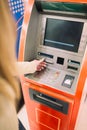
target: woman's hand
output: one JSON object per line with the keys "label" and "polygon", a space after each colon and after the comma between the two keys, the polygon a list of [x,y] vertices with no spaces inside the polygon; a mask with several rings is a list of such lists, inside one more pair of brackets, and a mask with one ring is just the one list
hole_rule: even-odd
{"label": "woman's hand", "polygon": [[46,68],[46,62],[44,60],[44,58],[40,60],[33,60],[37,63],[35,63],[37,66],[36,71],[40,71]]}
{"label": "woman's hand", "polygon": [[45,63],[44,58],[40,60],[34,60],[30,62],[24,62],[26,61],[22,62],[17,62],[18,69],[19,75],[26,74],[35,73],[33,72],[40,71],[46,68],[46,61]]}

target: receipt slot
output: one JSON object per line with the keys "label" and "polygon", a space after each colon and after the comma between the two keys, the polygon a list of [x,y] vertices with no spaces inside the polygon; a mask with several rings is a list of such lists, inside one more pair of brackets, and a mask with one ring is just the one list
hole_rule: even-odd
{"label": "receipt slot", "polygon": [[87,40],[87,12],[86,7],[87,9],[87,4],[85,0],[83,2],[79,0],[78,2],[74,1],[69,1],[65,0],[57,1],[59,0],[53,1],[55,0],[48,1],[40,0],[32,1],[34,0],[29,0],[26,5],[25,9],[23,26],[20,43],[19,56],[19,61],[31,61],[35,59],[39,59],[44,58],[47,63],[46,69],[40,72],[36,72],[32,74],[28,74],[21,77],[22,88],[25,102],[29,121],[30,129],[33,130],[75,130],[75,126],[80,106],[81,99],[83,95],[83,91],[86,77],[87,77],[87,65],[86,67],[87,61],[86,59],[87,55],[87,50],[86,46]]}

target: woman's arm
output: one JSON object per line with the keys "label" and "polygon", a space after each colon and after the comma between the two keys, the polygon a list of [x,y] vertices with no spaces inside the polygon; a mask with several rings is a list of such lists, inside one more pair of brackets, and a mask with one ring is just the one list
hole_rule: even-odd
{"label": "woman's arm", "polygon": [[42,60],[34,60],[30,62],[25,62],[27,61],[23,62],[17,62],[18,69],[19,75],[31,73],[33,73],[37,71],[40,71],[46,67],[46,62],[45,64],[44,59],[40,59]]}

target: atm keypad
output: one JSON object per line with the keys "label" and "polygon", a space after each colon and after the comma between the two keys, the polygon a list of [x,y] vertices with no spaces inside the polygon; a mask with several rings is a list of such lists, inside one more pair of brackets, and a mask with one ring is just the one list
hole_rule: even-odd
{"label": "atm keypad", "polygon": [[54,71],[53,69],[53,71],[48,68],[46,68],[46,69],[40,72],[36,72],[34,75],[34,78],[36,78],[40,80],[41,82],[52,83],[53,84],[57,81],[60,74],[60,71]]}
{"label": "atm keypad", "polygon": [[72,93],[72,95],[75,91],[75,86],[77,79],[76,75],[68,73],[65,72],[67,71],[63,71],[55,69],[50,68],[46,68],[46,69],[40,72],[35,72],[37,73],[27,75],[27,77],[34,80],[38,82],[49,86],[53,88],[58,89],[65,92]]}

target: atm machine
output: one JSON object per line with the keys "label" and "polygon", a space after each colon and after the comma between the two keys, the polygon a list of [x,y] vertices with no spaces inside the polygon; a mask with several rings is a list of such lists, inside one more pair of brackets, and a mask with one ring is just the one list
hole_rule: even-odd
{"label": "atm machine", "polygon": [[[21,77],[22,88],[28,117],[30,128],[32,130],[75,130],[75,126],[79,109],[80,107],[81,99],[83,94],[85,81],[87,76],[87,50],[86,46],[87,40],[87,0],[80,1],[72,0],[73,1],[65,0],[29,0],[26,7],[24,17],[23,27],[21,38],[19,56],[19,61],[31,61],[35,59],[39,59],[44,58],[47,63],[46,69],[40,72],[36,72],[33,74],[28,74]],[[86,92],[84,101],[86,100]]]}

